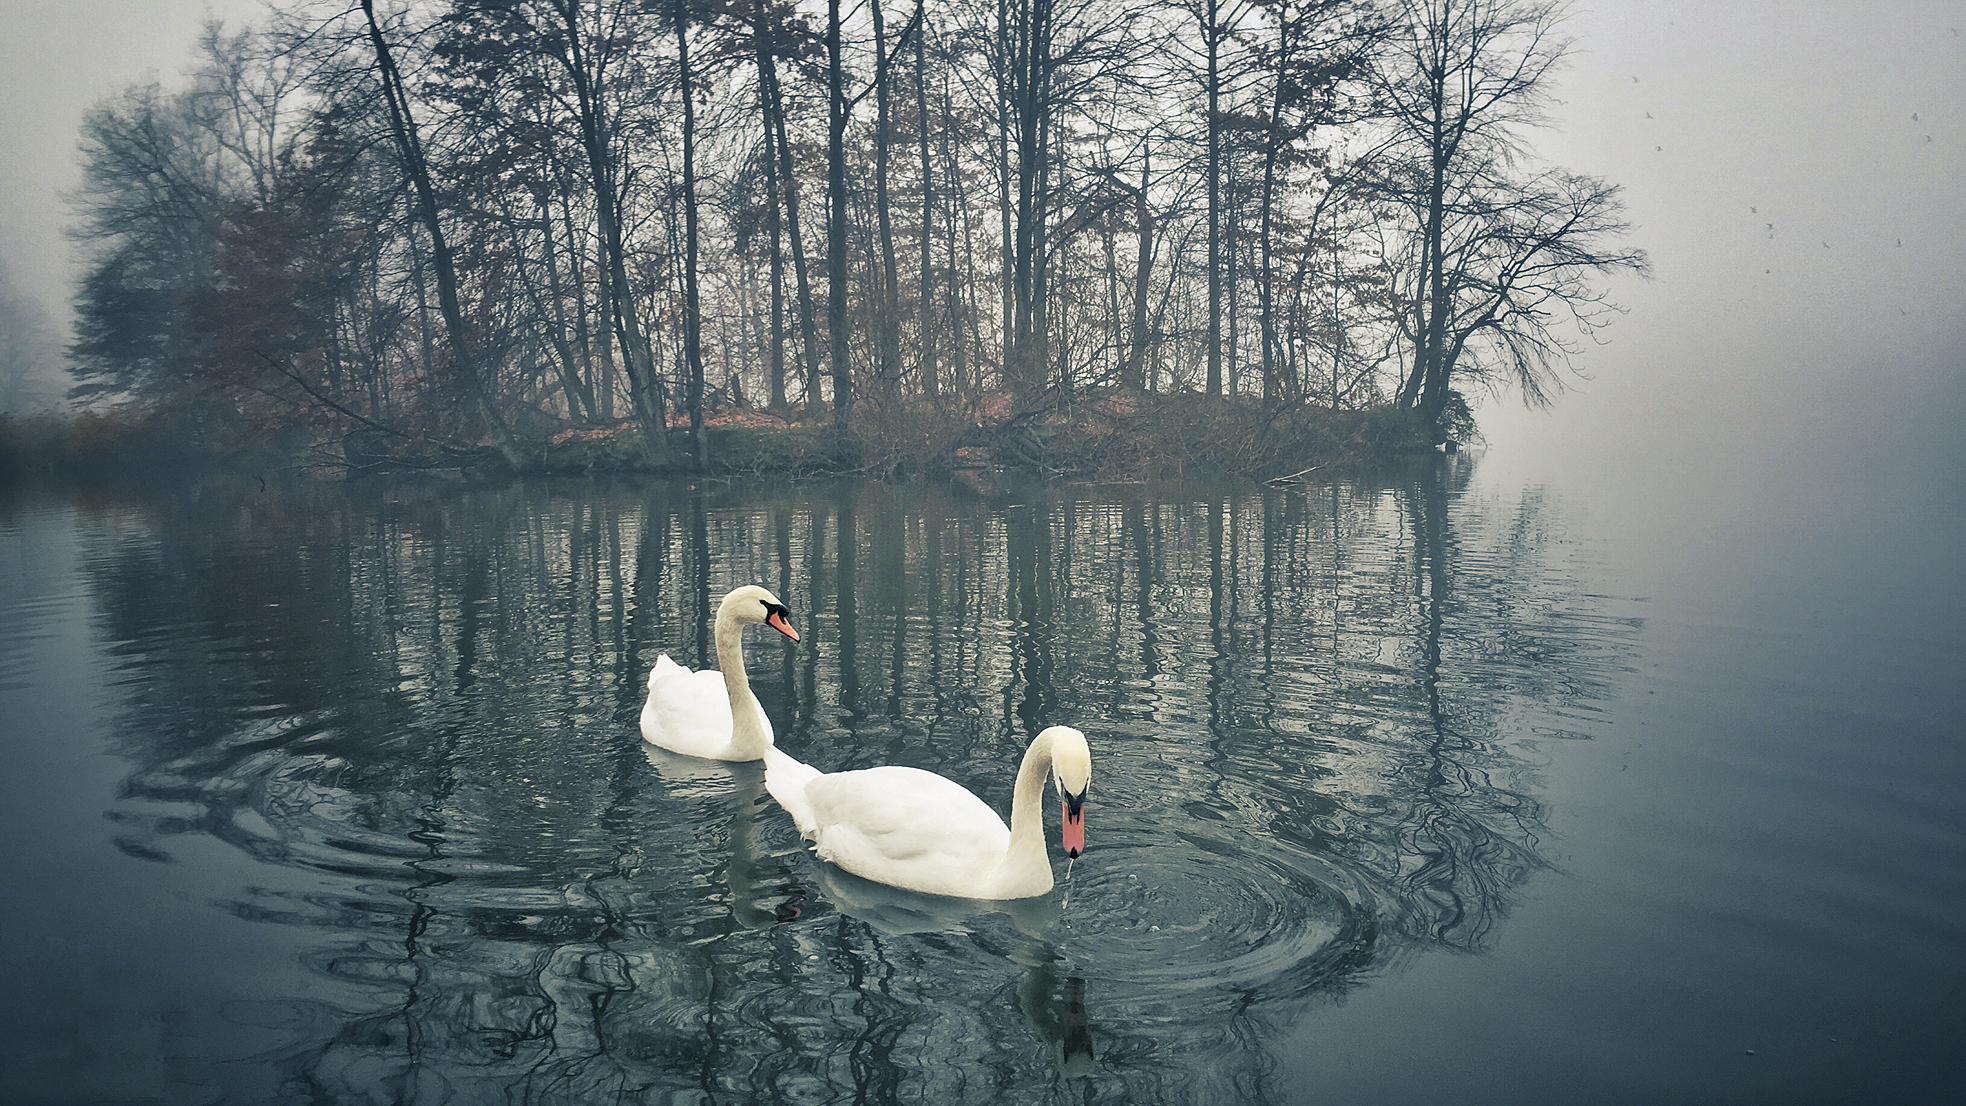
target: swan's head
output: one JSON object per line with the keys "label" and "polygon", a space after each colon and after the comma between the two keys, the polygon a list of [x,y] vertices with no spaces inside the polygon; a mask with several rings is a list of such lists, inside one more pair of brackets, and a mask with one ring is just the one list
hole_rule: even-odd
{"label": "swan's head", "polygon": [[1082,732],[1072,727],[1054,726],[1042,732],[1039,739],[1049,739],[1051,746],[1053,781],[1063,799],[1062,846],[1069,857],[1075,858],[1085,851],[1084,824],[1084,806],[1090,778],[1090,759],[1088,745]]}
{"label": "swan's head", "polygon": [[719,607],[718,620],[730,619],[738,623],[761,623],[770,627],[796,643],[801,638],[789,620],[789,609],[768,589],[755,585],[747,585],[735,589],[726,595]]}

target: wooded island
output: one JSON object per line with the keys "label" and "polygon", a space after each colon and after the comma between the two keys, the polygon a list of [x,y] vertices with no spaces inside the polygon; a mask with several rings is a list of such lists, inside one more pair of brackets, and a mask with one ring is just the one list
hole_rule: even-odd
{"label": "wooded island", "polygon": [[933,473],[979,464],[1118,476],[1194,467],[1269,474],[1468,439],[1474,431],[1465,393],[1500,386],[1539,402],[1560,386],[1572,350],[1615,313],[1596,281],[1614,270],[1643,271],[1614,184],[1537,163],[1527,143],[1568,43],[1548,0],[959,0],[817,5],[758,0],[482,0],[397,4],[290,4],[256,28],[210,26],[184,86],[135,85],[86,117],[75,235],[89,252],[70,357],[85,415],[57,424],[11,423],[0,437],[72,454],[135,448],[270,453],[331,466]]}

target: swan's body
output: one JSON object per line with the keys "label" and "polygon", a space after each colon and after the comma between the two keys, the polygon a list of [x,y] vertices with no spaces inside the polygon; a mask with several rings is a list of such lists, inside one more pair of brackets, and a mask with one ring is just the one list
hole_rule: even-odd
{"label": "swan's body", "polygon": [[694,671],[661,654],[648,676],[648,694],[640,718],[641,734],[649,743],[683,755],[722,761],[751,761],[763,758],[773,741],[773,731],[759,701],[750,690],[742,656],[742,627],[750,622],[767,624],[795,642],[799,640],[785,608],[771,592],[759,586],[744,586],[730,592],[720,604],[713,627],[720,670]]}
{"label": "swan's body", "polygon": [[1083,852],[1083,803],[1090,772],[1089,753],[1082,733],[1063,726],[1046,729],[1033,740],[1022,760],[1015,785],[1010,826],[971,791],[933,772],[891,765],[841,773],[823,773],[771,747],[766,754],[766,786],[774,798],[788,811],[819,857],[865,879],[922,893],[980,899],[1020,899],[1049,893],[1054,882],[1043,834],[1042,795],[1046,774],[1054,774],[1065,797],[1064,846],[1071,857]]}
{"label": "swan's body", "polygon": [[[741,690],[742,707],[734,700],[724,673],[714,669],[692,670],[675,662],[665,654],[659,657],[648,678],[648,696],[641,714],[641,731],[645,740],[663,749],[688,756],[725,761],[758,760],[775,738],[761,704],[745,683]],[[749,730],[748,740],[739,740],[739,729]],[[746,728],[736,724],[740,717],[752,723]]]}

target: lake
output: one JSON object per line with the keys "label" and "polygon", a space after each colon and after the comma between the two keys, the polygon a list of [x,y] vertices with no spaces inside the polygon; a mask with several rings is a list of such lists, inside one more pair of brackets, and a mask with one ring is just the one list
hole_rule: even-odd
{"label": "lake", "polygon": [[[1803,488],[1774,508],[1739,513],[1703,488],[1549,484],[1464,455],[1384,478],[1297,485],[1064,485],[992,498],[932,487],[579,481],[507,484],[224,478],[151,489],[18,489],[0,498],[0,825],[4,825],[4,1068],[13,1101],[186,1103],[995,1102],[1939,1102],[1966,1096],[1965,527],[1955,497]],[[783,749],[828,771],[898,763],[940,771],[1006,811],[1016,759],[1037,729],[1066,722],[1090,737],[1089,852],[1068,865],[1048,827],[1059,885],[1047,898],[995,907],[893,892],[820,864],[764,790],[761,770],[652,751],[636,731],[645,678],[657,656],[714,664],[708,620],[724,590],[755,581],[782,596],[804,641],[751,632],[746,666]]]}

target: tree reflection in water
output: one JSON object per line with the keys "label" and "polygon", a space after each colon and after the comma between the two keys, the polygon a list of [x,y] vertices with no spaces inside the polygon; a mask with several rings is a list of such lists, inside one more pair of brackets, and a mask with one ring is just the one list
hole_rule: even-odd
{"label": "tree reflection in water", "polygon": [[[1542,860],[1537,750],[1609,691],[1628,655],[1634,626],[1605,618],[1573,585],[1548,504],[1473,498],[1460,468],[1389,485],[1162,492],[1068,488],[998,505],[920,488],[857,485],[756,491],[579,483],[476,489],[301,485],[270,496],[225,489],[91,514],[91,573],[131,718],[117,751],[135,763],[113,816],[130,854],[168,860],[176,837],[201,833],[310,879],[239,886],[222,904],[240,916],[305,928],[307,998],[224,1018],[273,1028],[287,1044],[243,1066],[221,1050],[178,1061],[220,1084],[250,1069],[323,1101],[991,1101],[1059,1095],[1099,1101],[1274,1099],[1268,1043],[1312,1003],[1359,985],[1393,955],[1436,945],[1479,952]],[[714,663],[706,629],[716,595],[750,580],[768,583],[792,605],[806,644],[753,656],[753,682],[788,752],[833,771],[896,762],[945,773],[1005,810],[1022,745],[1045,723],[1077,724],[1095,743],[1090,852],[1050,899],[993,909],[903,895],[818,866],[763,791],[758,766],[694,762],[645,749],[634,726],[648,666],[665,650],[687,665]]]}

